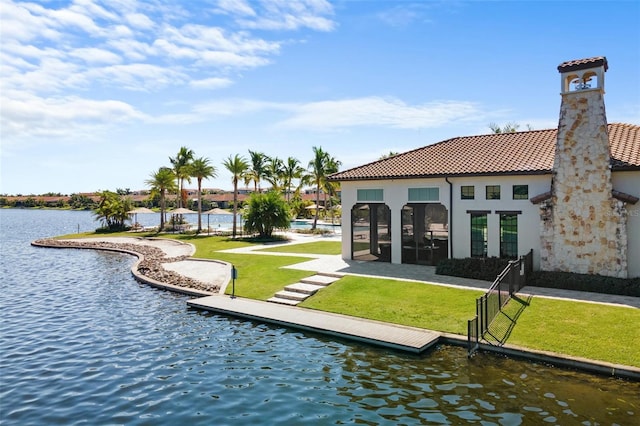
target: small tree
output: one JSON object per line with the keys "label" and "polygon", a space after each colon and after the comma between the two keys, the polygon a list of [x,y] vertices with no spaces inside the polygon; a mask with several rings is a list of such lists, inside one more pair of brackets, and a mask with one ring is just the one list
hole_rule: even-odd
{"label": "small tree", "polygon": [[245,216],[245,230],[250,233],[257,232],[260,238],[271,238],[273,232],[275,228],[286,229],[290,228],[290,214],[287,204],[277,191],[270,191],[266,193],[254,193],[248,201]]}
{"label": "small tree", "polygon": [[119,230],[124,229],[125,223],[129,216],[127,212],[131,210],[132,206],[131,198],[125,198],[117,193],[106,190],[98,193],[100,200],[97,207],[94,212],[95,216],[100,219],[104,226],[110,230]]}

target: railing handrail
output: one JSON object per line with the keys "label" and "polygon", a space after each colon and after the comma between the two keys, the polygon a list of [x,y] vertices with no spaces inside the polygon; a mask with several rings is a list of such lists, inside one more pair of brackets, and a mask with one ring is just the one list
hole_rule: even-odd
{"label": "railing handrail", "polygon": [[[520,290],[526,284],[526,274],[532,271],[533,255],[532,248],[527,254],[514,260],[510,260],[507,265],[496,278],[485,294],[476,299],[476,315],[473,319],[468,321],[468,351],[470,356],[477,349],[480,338],[484,336],[488,331],[490,325],[502,308],[511,298],[513,294]],[[506,278],[515,273],[516,269],[518,274],[517,284],[513,279],[509,281],[508,290],[501,290],[501,286]],[[498,292],[497,310],[494,302],[489,310],[489,296]],[[503,291],[507,294],[503,301],[502,295]]]}

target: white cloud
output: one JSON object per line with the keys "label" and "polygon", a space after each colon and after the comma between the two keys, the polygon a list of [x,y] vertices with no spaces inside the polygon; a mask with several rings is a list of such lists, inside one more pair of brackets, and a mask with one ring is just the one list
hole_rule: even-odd
{"label": "white cloud", "polygon": [[256,29],[277,30],[296,30],[302,28],[307,28],[319,31],[332,31],[337,23],[328,17],[333,15],[333,6],[328,1],[322,0],[264,0],[260,2],[262,8],[251,19],[239,18],[238,23],[246,28]]}
{"label": "white cloud", "polygon": [[194,80],[190,81],[190,86],[200,89],[219,89],[231,86],[234,82],[232,80],[225,78],[206,78],[208,79]]}
{"label": "white cloud", "polygon": [[118,87],[134,91],[146,91],[153,90],[172,85],[181,85],[187,80],[187,76],[180,72],[173,69],[155,65],[142,63],[130,64],[117,65],[93,69],[86,72],[86,76],[91,78],[100,80],[111,85],[115,83]]}
{"label": "white cloud", "polygon": [[9,96],[3,100],[1,123],[3,139],[9,142],[31,137],[41,137],[45,139],[53,137],[63,137],[75,139],[82,134],[95,132],[97,128],[101,128],[132,120],[143,120],[147,117],[130,105],[123,102],[112,100],[98,101],[76,97],[56,97],[44,98],[33,96],[21,96],[17,94],[9,94],[14,96]]}
{"label": "white cloud", "polygon": [[121,57],[113,52],[104,49],[98,48],[79,48],[71,51],[69,53],[70,56],[80,59],[89,64],[117,64],[121,62]]}
{"label": "white cloud", "polygon": [[152,20],[144,14],[138,13],[131,13],[125,15],[125,20],[135,28],[139,30],[148,30],[153,28],[154,24]]}
{"label": "white cloud", "polygon": [[300,105],[292,111],[292,117],[284,120],[277,125],[281,127],[322,130],[329,130],[357,126],[385,127],[407,129],[414,129],[438,127],[463,119],[477,113],[477,106],[469,102],[446,101],[417,105],[409,105],[397,99],[376,97],[361,98],[332,101],[321,101]]}
{"label": "white cloud", "polygon": [[119,38],[121,39],[109,40],[105,44],[117,50],[126,58],[132,61],[143,61],[147,59],[147,57],[155,53],[155,49],[151,46],[148,43],[129,38]]}
{"label": "white cloud", "polygon": [[51,20],[46,17],[32,14],[29,9],[34,9],[37,11],[45,11],[43,7],[31,4],[21,7],[11,2],[4,2],[0,8],[0,22],[3,22],[0,26],[0,33],[3,43],[8,40],[17,40],[25,42],[41,37],[51,40],[58,40],[62,35],[59,31],[51,29]]}
{"label": "white cloud", "polygon": [[[13,144],[26,138],[68,137],[72,139],[121,121],[139,120],[148,123],[164,120],[175,123],[190,123],[205,120],[201,106],[167,115],[157,112],[155,118],[144,114],[128,100],[140,98],[132,92],[184,89],[213,90],[230,87],[239,71],[269,65],[287,40],[280,32],[273,34],[263,31],[258,35],[248,29],[308,29],[326,31],[334,28],[332,5],[324,0],[281,1],[271,0],[256,3],[240,0],[221,0],[214,9],[195,3],[184,4],[161,0],[149,2],[125,0],[75,0],[68,2],[36,2],[13,0],[0,0],[1,40],[0,44],[2,107],[0,111],[3,144]],[[242,114],[252,110],[293,108],[289,105],[268,105],[254,101],[229,102],[218,114]],[[247,28],[222,27],[219,20],[206,22],[212,12],[243,20]],[[105,93],[118,93],[121,99],[103,100]]]}
{"label": "white cloud", "polygon": [[56,26],[60,29],[70,29],[74,27],[81,29],[87,33],[96,35],[103,34],[104,30],[97,25],[91,18],[85,15],[69,9],[62,9],[58,10],[51,10],[46,14],[56,22]]}
{"label": "white cloud", "polygon": [[[388,128],[399,129],[418,129],[442,127],[455,122],[484,120],[486,114],[475,103],[463,101],[444,101],[415,105],[410,105],[397,99],[380,97],[367,97],[362,98],[302,103],[271,102],[247,99],[224,99],[195,105],[189,118],[190,122],[207,120],[217,117],[234,117],[265,112],[276,112],[283,118],[274,124],[275,128],[298,129],[308,131],[332,131],[354,127]],[[181,116],[181,120],[186,120],[185,116]]]}
{"label": "white cloud", "polygon": [[[216,26],[192,23],[197,14],[205,12],[197,7],[188,10],[179,5],[161,2],[141,3],[119,0],[103,3],[90,0],[75,0],[69,4],[16,2],[8,0],[1,9],[3,43],[0,47],[2,57],[14,56],[10,67],[4,70],[6,80],[2,85],[37,93],[80,89],[89,91],[95,82],[107,87],[109,80],[119,89],[137,90],[150,90],[171,85],[183,85],[194,79],[206,81],[207,76],[222,70],[226,73],[270,65],[273,56],[280,53],[283,40],[268,40],[246,31],[235,31]],[[324,0],[281,1],[273,0],[254,4],[260,9],[260,16],[253,8],[253,4],[240,0],[219,1],[216,11],[247,19],[280,21],[284,27],[269,24],[265,27],[295,29],[303,27],[325,30],[331,23],[314,24],[316,18],[322,20],[333,13],[332,6]],[[203,82],[196,81],[192,87],[202,87]],[[34,84],[27,84],[27,79],[33,79]],[[216,85],[216,79],[206,83]]]}
{"label": "white cloud", "polygon": [[253,17],[257,14],[252,7],[244,0],[219,0],[218,2],[216,11],[220,13],[236,15],[249,16]]}

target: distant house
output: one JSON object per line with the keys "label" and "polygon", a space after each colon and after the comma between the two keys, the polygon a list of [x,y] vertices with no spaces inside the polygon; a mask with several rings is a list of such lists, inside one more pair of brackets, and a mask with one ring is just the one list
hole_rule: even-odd
{"label": "distant house", "polygon": [[435,265],[440,259],[491,256],[514,258],[533,250],[535,269],[597,274],[618,277],[640,277],[640,207],[637,203],[640,195],[640,126],[629,124],[607,124],[604,103],[604,75],[609,65],[605,57],[598,57],[562,63],[558,68],[561,78],[561,102],[558,129],[458,137],[340,172],[329,177],[341,183],[343,218],[342,257],[348,259]]}

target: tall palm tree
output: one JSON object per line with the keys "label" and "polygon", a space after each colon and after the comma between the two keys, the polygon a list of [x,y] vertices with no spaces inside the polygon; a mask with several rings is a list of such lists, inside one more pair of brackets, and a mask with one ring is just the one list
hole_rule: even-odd
{"label": "tall palm tree", "polygon": [[175,191],[178,189],[176,183],[176,177],[174,171],[170,168],[166,167],[162,167],[158,170],[150,175],[151,178],[146,180],[145,184],[151,188],[151,196],[159,195],[160,199],[161,216],[160,217],[160,231],[164,230],[165,222],[165,217],[166,203],[165,196],[167,192]]}
{"label": "tall palm tree", "polygon": [[197,233],[201,232],[202,228],[201,222],[202,208],[202,179],[217,177],[217,171],[216,167],[210,164],[210,159],[202,157],[194,160],[191,165],[191,176],[196,178],[198,186],[197,190],[198,204],[198,224]]}
{"label": "tall palm tree", "polygon": [[328,180],[328,176],[339,171],[339,169],[341,162],[333,157],[328,156],[325,170],[326,174],[321,183],[323,190],[325,194],[325,201],[324,205],[327,206],[326,194],[329,194],[328,208],[331,212],[331,217],[332,225],[334,217],[332,206],[332,197],[337,197],[337,190],[339,186],[338,182]]}
{"label": "tall palm tree", "polygon": [[284,164],[280,158],[274,157],[269,157],[266,163],[265,168],[265,178],[271,185],[273,191],[279,192],[281,188],[279,183],[283,180],[284,168]]}
{"label": "tall palm tree", "polygon": [[313,146],[314,158],[309,163],[309,180],[316,186],[316,206],[314,220],[311,229],[316,230],[319,211],[320,191],[325,188],[327,176],[338,171],[338,168],[341,163],[332,157],[320,147]]}
{"label": "tall palm tree", "polygon": [[299,159],[292,157],[288,157],[286,162],[283,167],[283,185],[286,192],[286,199],[288,203],[290,200],[290,195],[293,179],[301,179],[303,175],[305,170],[300,164]]}
{"label": "tall palm tree", "polygon": [[260,181],[265,175],[265,164],[267,157],[264,153],[249,150],[250,158],[251,163],[250,168],[245,174],[244,179],[247,184],[252,181],[254,182],[254,191],[257,192],[259,187]]}
{"label": "tall palm tree", "polygon": [[186,207],[186,195],[184,192],[184,181],[191,182],[190,168],[195,156],[194,152],[186,147],[182,146],[175,158],[169,157],[171,163],[178,183],[178,191],[179,189],[177,208]]}
{"label": "tall palm tree", "polygon": [[245,158],[236,154],[233,158],[231,155],[222,163],[225,167],[232,175],[232,180],[234,189],[233,198],[233,229],[232,234],[234,238],[236,236],[237,220],[237,209],[238,181],[244,178],[247,173],[249,166]]}

